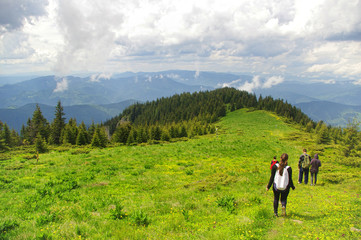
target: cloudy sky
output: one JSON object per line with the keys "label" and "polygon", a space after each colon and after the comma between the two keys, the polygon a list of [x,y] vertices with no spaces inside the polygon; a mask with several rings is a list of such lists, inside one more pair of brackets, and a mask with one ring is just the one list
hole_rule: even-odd
{"label": "cloudy sky", "polygon": [[328,81],[345,78],[361,81],[361,0],[186,0],[14,0],[0,0],[0,75],[38,73],[50,73],[61,75],[89,72],[109,73],[131,71],[154,71],[174,69],[227,72],[245,72],[259,75],[280,76],[292,75],[306,77],[318,77]]}

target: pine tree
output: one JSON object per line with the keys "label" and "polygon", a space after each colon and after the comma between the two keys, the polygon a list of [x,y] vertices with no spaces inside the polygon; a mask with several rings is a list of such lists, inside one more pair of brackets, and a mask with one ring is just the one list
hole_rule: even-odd
{"label": "pine tree", "polygon": [[12,147],[13,145],[11,134],[11,132],[7,124],[5,123],[3,126],[3,137],[5,145],[9,146],[7,147]]}
{"label": "pine tree", "polygon": [[130,123],[128,122],[123,122],[119,123],[112,137],[112,141],[115,142],[126,144],[130,133],[132,128]]}
{"label": "pine tree", "polygon": [[17,130],[12,129],[11,132],[11,137],[13,146],[19,146],[23,143],[22,142],[19,135],[16,131]]}
{"label": "pine tree", "polygon": [[343,154],[347,157],[352,155],[355,149],[356,149],[360,142],[360,138],[358,136],[359,122],[358,122],[354,119],[353,121],[348,123],[346,128],[344,130],[345,132],[343,141],[344,145]]}
{"label": "pine tree", "polygon": [[8,150],[8,148],[5,143],[5,141],[3,135],[3,124],[0,120],[0,152],[3,151]]}
{"label": "pine tree", "polygon": [[137,137],[137,131],[132,128],[129,134],[127,141],[127,145],[131,145],[134,144]]}
{"label": "pine tree", "polygon": [[162,131],[158,125],[157,126],[153,126],[151,129],[151,139],[155,140],[159,140],[161,139]]}
{"label": "pine tree", "polygon": [[170,136],[167,130],[163,130],[162,132],[161,139],[163,141],[170,141]]}
{"label": "pine tree", "polygon": [[103,128],[99,125],[97,125],[97,126],[94,133],[91,144],[94,147],[106,147],[107,143],[107,139],[106,134],[104,128]]}
{"label": "pine tree", "polygon": [[188,137],[187,131],[185,126],[183,125],[182,125],[180,130],[180,134],[179,137]]}
{"label": "pine tree", "polygon": [[92,139],[96,129],[96,126],[93,120],[92,123],[88,129],[88,133],[89,139]]}
{"label": "pine tree", "polygon": [[330,142],[329,130],[327,126],[325,124],[321,124],[323,125],[321,126],[319,132],[318,130],[316,142],[319,144],[326,144]]}
{"label": "pine tree", "polygon": [[137,137],[136,139],[137,143],[144,143],[148,141],[146,130],[142,127],[140,127],[137,132]]}
{"label": "pine tree", "polygon": [[79,128],[78,134],[76,140],[76,145],[86,145],[88,143],[88,139],[86,138],[88,138],[86,130],[82,129],[84,128]]}
{"label": "pine tree", "polygon": [[65,127],[65,119],[63,116],[66,114],[63,112],[63,108],[60,101],[58,101],[55,112],[55,117],[51,125],[51,143],[58,145],[61,143],[61,134],[63,130]]}
{"label": "pine tree", "polygon": [[317,124],[315,130],[315,131],[317,134],[320,130],[322,126],[323,124],[324,126],[324,123],[321,119]]}
{"label": "pine tree", "polygon": [[174,123],[173,123],[170,128],[169,131],[170,137],[173,138],[178,138],[179,136],[179,132],[177,128]]}
{"label": "pine tree", "polygon": [[313,124],[312,121],[309,121],[306,126],[306,132],[310,132],[309,133],[311,132],[313,128]]}
{"label": "pine tree", "polygon": [[62,132],[62,138],[63,144],[69,144],[74,145],[76,144],[76,140],[78,133],[78,129],[77,124],[75,119],[71,118],[68,123],[68,124],[65,125],[65,127]]}
{"label": "pine tree", "polygon": [[34,112],[31,121],[28,120],[28,129],[27,133],[29,138],[29,143],[34,143],[35,139],[39,133],[46,142],[48,138],[50,133],[50,127],[48,122],[43,115],[40,108],[38,104],[37,104]]}
{"label": "pine tree", "polygon": [[44,153],[47,152],[48,148],[47,150],[47,145],[45,140],[40,133],[41,132],[39,132],[36,137],[35,142],[35,146],[36,152],[40,153]]}

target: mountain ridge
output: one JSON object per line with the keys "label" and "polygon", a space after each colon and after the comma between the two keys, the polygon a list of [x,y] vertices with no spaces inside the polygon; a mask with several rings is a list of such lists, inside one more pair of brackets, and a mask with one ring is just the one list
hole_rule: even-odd
{"label": "mountain ridge", "polygon": [[[82,122],[89,126],[92,122],[97,123],[103,122],[115,116],[121,112],[127,107],[139,101],[135,100],[127,100],[122,102],[109,104],[99,105],[82,105],[64,106],[65,117],[67,121],[71,118],[76,119],[78,124]],[[44,117],[51,123],[55,116],[55,107],[44,104],[29,103],[19,108],[13,109],[0,109],[0,121],[7,123],[9,127],[19,132],[23,124],[26,124],[27,120],[32,117],[32,116],[37,104],[40,108]]]}
{"label": "mountain ridge", "polygon": [[[267,88],[262,85],[265,81],[262,77],[257,78],[249,75],[229,73],[180,70],[169,70],[156,72],[133,72],[117,73],[112,75],[96,74],[86,77],[69,76],[57,77],[52,75],[39,77],[25,81],[0,86],[0,109],[18,109],[30,103],[45,104],[49,106],[55,106],[60,99],[63,106],[79,106],[84,105],[84,109],[93,110],[86,105],[98,106],[93,115],[99,114],[98,110],[107,112],[108,108],[102,108],[101,105],[117,103],[133,99],[141,102],[152,101],[162,97],[166,97],[185,92],[192,92],[211,90],[225,86],[243,89],[247,86],[256,86],[252,91],[258,96],[271,96],[275,99],[282,99],[300,108],[315,121],[322,120],[328,124],[345,127],[350,117],[361,121],[361,111],[359,107],[361,95],[361,85],[356,85],[351,81],[333,82],[332,84],[323,82],[301,82],[296,78],[290,77]],[[1,115],[0,120],[12,125],[8,120]]]}

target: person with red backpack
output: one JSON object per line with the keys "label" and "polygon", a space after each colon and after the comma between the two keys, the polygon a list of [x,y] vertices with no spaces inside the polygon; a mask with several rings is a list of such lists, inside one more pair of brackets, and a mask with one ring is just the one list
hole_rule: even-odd
{"label": "person with red backpack", "polygon": [[274,211],[274,215],[278,218],[278,211],[279,199],[281,199],[282,209],[282,215],[286,217],[286,212],[287,198],[291,187],[295,191],[295,187],[293,183],[292,176],[292,168],[288,164],[288,154],[282,153],[280,160],[281,160],[279,164],[277,163],[272,167],[271,176],[268,184],[266,190],[268,191],[273,183],[274,203],[273,201]]}
{"label": "person with red backpack", "polygon": [[270,168],[272,171],[272,167],[277,163],[278,163],[280,162],[275,159],[278,157],[274,156],[272,162],[271,160],[271,164]]}

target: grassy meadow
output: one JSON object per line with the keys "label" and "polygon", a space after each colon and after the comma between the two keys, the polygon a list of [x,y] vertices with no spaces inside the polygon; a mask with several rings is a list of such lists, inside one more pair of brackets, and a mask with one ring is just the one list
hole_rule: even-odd
{"label": "grassy meadow", "polygon": [[[361,239],[361,182],[360,174],[361,160],[341,158],[337,145],[316,145],[311,135],[285,122],[275,115],[264,111],[250,111],[244,109],[228,113],[217,125],[217,133],[172,143],[132,146],[114,146],[103,149],[79,148],[59,148],[40,155],[38,160],[25,150],[2,154],[0,164],[0,239],[225,239]],[[265,190],[270,176],[270,163],[274,155],[280,156],[284,152],[289,153],[289,164],[292,168],[296,190],[290,192],[286,217],[274,218],[273,213],[273,192]],[[297,162],[304,146],[312,156],[318,152],[322,163],[318,177],[318,185],[314,186],[297,184],[298,171]]]}

